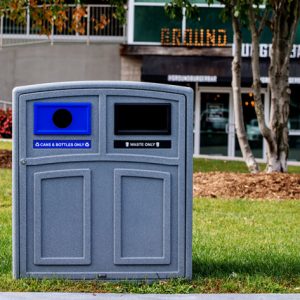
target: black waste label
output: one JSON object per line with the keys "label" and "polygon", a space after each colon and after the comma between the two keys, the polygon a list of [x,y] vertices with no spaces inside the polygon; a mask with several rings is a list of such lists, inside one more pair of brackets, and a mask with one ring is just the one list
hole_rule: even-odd
{"label": "black waste label", "polygon": [[164,148],[163,149],[171,148],[171,141],[169,140],[154,140],[148,141],[150,140],[145,141],[141,140],[115,140],[114,143],[114,148],[126,148],[130,149],[135,148],[160,149]]}

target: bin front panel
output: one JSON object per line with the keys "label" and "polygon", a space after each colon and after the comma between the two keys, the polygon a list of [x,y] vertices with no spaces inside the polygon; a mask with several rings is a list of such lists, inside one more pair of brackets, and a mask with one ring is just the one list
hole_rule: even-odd
{"label": "bin front panel", "polygon": [[[156,164],[119,162],[81,162],[76,163],[66,163],[31,166],[26,168],[28,182],[26,196],[21,198],[21,209],[28,212],[20,217],[25,232],[21,235],[21,243],[26,251],[21,251],[21,272],[24,277],[62,277],[80,278],[84,273],[86,278],[94,278],[105,275],[107,279],[120,278],[144,277],[153,278],[164,277],[166,273],[171,277],[184,276],[184,226],[185,220],[184,209],[185,203],[181,201],[182,191],[177,187],[183,179],[178,173],[178,166],[162,165],[158,173]],[[44,181],[43,185],[44,191],[43,207],[40,214],[37,210],[36,202],[41,202],[33,196],[37,182]],[[88,247],[84,246],[85,240],[81,237],[84,230],[88,234],[89,221],[91,228],[91,249],[90,264],[88,258]],[[87,213],[89,206],[83,195],[88,190],[83,187],[89,183],[90,174],[91,197],[90,210],[90,219]],[[62,182],[63,178],[69,179],[70,189],[64,189]],[[43,228],[39,221],[46,212],[50,215],[43,220],[47,228]],[[53,187],[51,179],[57,188],[54,196],[48,194]],[[62,240],[69,232],[75,237],[74,241],[68,236],[66,241]],[[62,248],[66,242],[70,242],[74,249],[67,245],[67,249]],[[40,247],[44,247],[44,252],[37,257],[36,253],[41,253]],[[26,186],[22,186],[21,191],[26,192]],[[83,246],[83,250],[79,250],[79,245]],[[77,212],[76,219],[72,214]],[[43,241],[44,237],[50,241]],[[70,227],[71,222],[75,228]],[[61,195],[65,194],[66,198]]]}
{"label": "bin front panel", "polygon": [[120,279],[159,279],[190,276],[191,256],[191,227],[187,221],[191,216],[191,164],[187,162],[187,156],[191,151],[191,133],[187,134],[187,123],[192,124],[190,89],[148,84],[118,83],[68,83],[18,88],[14,94],[14,256],[14,277],[93,279],[113,280]]}

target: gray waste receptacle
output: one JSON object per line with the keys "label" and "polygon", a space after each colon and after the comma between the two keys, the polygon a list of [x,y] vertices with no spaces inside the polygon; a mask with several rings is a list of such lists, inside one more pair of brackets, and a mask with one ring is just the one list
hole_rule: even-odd
{"label": "gray waste receptacle", "polygon": [[119,279],[162,279],[176,277],[190,278],[192,273],[191,257],[192,223],[192,179],[193,91],[189,88],[156,84],[120,82],[75,82],[35,85],[15,88],[13,92],[14,129],[13,180],[13,277],[96,279],[110,280]]}

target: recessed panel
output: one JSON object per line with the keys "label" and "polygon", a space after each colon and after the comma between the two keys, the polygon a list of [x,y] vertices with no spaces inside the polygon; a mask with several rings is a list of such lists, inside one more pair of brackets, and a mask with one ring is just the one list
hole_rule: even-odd
{"label": "recessed panel", "polygon": [[62,171],[52,171],[35,173],[34,180],[34,263],[38,265],[63,265],[90,264],[90,170],[64,170]]}
{"label": "recessed panel", "polygon": [[117,169],[115,172],[115,209],[115,264],[170,264],[170,174],[165,172],[138,170]]}

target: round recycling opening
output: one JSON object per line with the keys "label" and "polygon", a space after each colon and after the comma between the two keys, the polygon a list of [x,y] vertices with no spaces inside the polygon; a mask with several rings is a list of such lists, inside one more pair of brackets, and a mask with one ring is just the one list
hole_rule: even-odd
{"label": "round recycling opening", "polygon": [[72,122],[72,114],[66,109],[59,109],[55,111],[52,118],[53,122],[54,123],[56,127],[61,128],[67,128]]}

